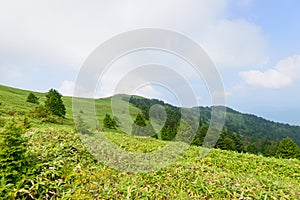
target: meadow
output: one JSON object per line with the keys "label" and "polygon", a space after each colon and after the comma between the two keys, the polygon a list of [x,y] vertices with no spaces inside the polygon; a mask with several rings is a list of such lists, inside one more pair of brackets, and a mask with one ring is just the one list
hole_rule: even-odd
{"label": "meadow", "polygon": [[[19,174],[20,180],[12,184],[3,178],[0,179],[0,197],[4,199],[300,199],[300,161],[296,159],[287,159],[269,158],[246,153],[242,153],[213,149],[204,158],[200,158],[201,147],[190,146],[184,154],[173,163],[166,167],[146,173],[135,173],[122,171],[109,167],[102,162],[97,160],[90,152],[88,147],[82,141],[81,135],[77,132],[73,122],[72,103],[72,97],[63,97],[67,113],[65,119],[60,119],[58,123],[43,122],[37,118],[27,117],[30,124],[22,136],[27,142],[27,158],[30,163],[26,172]],[[22,121],[35,106],[25,101],[30,92],[0,85],[0,133],[11,120]],[[124,133],[105,130],[102,134],[116,146],[129,152],[137,152],[148,153],[164,147],[172,142],[159,140],[149,137],[135,137]],[[95,100],[97,111],[97,117],[99,121],[103,120],[105,113],[111,113],[110,98]],[[141,110],[130,104],[130,113],[133,116]],[[33,93],[40,98],[40,104],[45,100],[45,93]],[[121,117],[120,121],[126,121]]]}

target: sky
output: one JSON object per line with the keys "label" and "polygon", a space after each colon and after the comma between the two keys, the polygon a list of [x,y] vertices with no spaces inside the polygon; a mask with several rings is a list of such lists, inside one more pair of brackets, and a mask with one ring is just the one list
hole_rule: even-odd
{"label": "sky", "polygon": [[[0,84],[37,91],[46,92],[51,88],[55,88],[65,95],[72,95],[77,76],[82,66],[91,53],[100,45],[114,36],[124,32],[142,28],[158,28],[176,31],[190,38],[202,47],[215,65],[222,79],[226,97],[226,105],[242,112],[254,114],[278,122],[300,125],[300,94],[299,90],[300,82],[300,1],[296,0],[168,0],[161,1],[157,0],[148,1],[144,0],[88,0],[84,1],[74,0],[31,0],[23,1],[12,0],[8,1],[0,0]],[[106,78],[108,85],[97,93],[97,97],[111,96],[113,83],[117,83],[122,75],[117,72],[133,65],[140,65],[149,61],[171,66],[179,70],[187,70],[190,66],[174,56],[150,51],[146,51],[125,57],[114,64],[114,70],[110,71]],[[211,105],[211,97],[203,80],[197,80],[191,76],[186,76],[187,81],[197,92],[197,98],[200,105]],[[159,98],[175,104],[172,94],[163,88],[149,85],[140,89],[136,93],[144,96]]]}

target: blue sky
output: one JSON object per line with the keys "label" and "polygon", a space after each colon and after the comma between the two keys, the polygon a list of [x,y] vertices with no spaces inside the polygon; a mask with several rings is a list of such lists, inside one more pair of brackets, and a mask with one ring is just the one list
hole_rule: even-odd
{"label": "blue sky", "polygon": [[[86,1],[72,0],[57,1],[59,0],[43,1],[34,0],[22,1],[12,0],[0,2],[0,84],[44,92],[53,87],[59,89],[64,95],[71,95],[80,68],[91,52],[102,43],[117,34],[135,29],[148,27],[163,28],[177,31],[189,37],[198,43],[207,53],[218,68],[224,84],[227,106],[231,107],[240,111],[255,114],[276,121],[300,125],[300,95],[299,91],[300,81],[300,2],[296,0],[210,0],[204,1],[188,0],[142,1],[90,0]],[[118,70],[118,67],[147,62],[147,58],[155,57],[154,61],[159,61],[167,65],[179,65],[180,61],[175,58],[171,59],[167,56],[145,53],[142,60],[140,55],[132,56],[115,65]],[[205,89],[205,85],[189,78],[190,85],[198,90],[199,104],[207,105],[211,103],[209,93]],[[160,89],[153,86],[149,86],[140,91],[139,94],[169,100],[172,104],[172,99]],[[99,96],[110,96],[112,88],[108,87],[99,92]],[[107,79],[112,82],[117,82],[117,72],[112,72]],[[181,63],[182,68],[189,67]]]}

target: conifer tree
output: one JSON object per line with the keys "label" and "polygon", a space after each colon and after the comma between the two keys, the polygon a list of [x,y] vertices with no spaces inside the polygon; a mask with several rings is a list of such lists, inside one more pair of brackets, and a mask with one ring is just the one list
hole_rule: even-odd
{"label": "conifer tree", "polygon": [[62,96],[59,92],[54,89],[50,89],[46,96],[45,106],[47,110],[51,112],[51,114],[56,115],[60,117],[64,117],[66,113],[66,109],[64,105],[62,100]]}
{"label": "conifer tree", "polygon": [[295,142],[291,139],[287,137],[287,138],[281,140],[280,142],[276,153],[276,157],[285,158],[289,159],[290,158],[296,158],[300,159],[300,152],[299,148]]}

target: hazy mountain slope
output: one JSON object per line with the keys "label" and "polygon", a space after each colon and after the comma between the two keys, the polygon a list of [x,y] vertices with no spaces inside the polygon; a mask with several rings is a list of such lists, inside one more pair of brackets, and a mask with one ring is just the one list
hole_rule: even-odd
{"label": "hazy mountain slope", "polygon": [[[226,116],[225,127],[229,130],[233,131],[247,137],[257,140],[267,139],[268,140],[277,141],[282,139],[286,137],[290,137],[292,139],[300,146],[300,126],[292,126],[287,124],[275,122],[258,117],[254,115],[241,113],[230,108],[226,108]],[[200,107],[200,112],[201,116],[205,116],[208,120],[210,118],[211,108],[207,107]]]}

